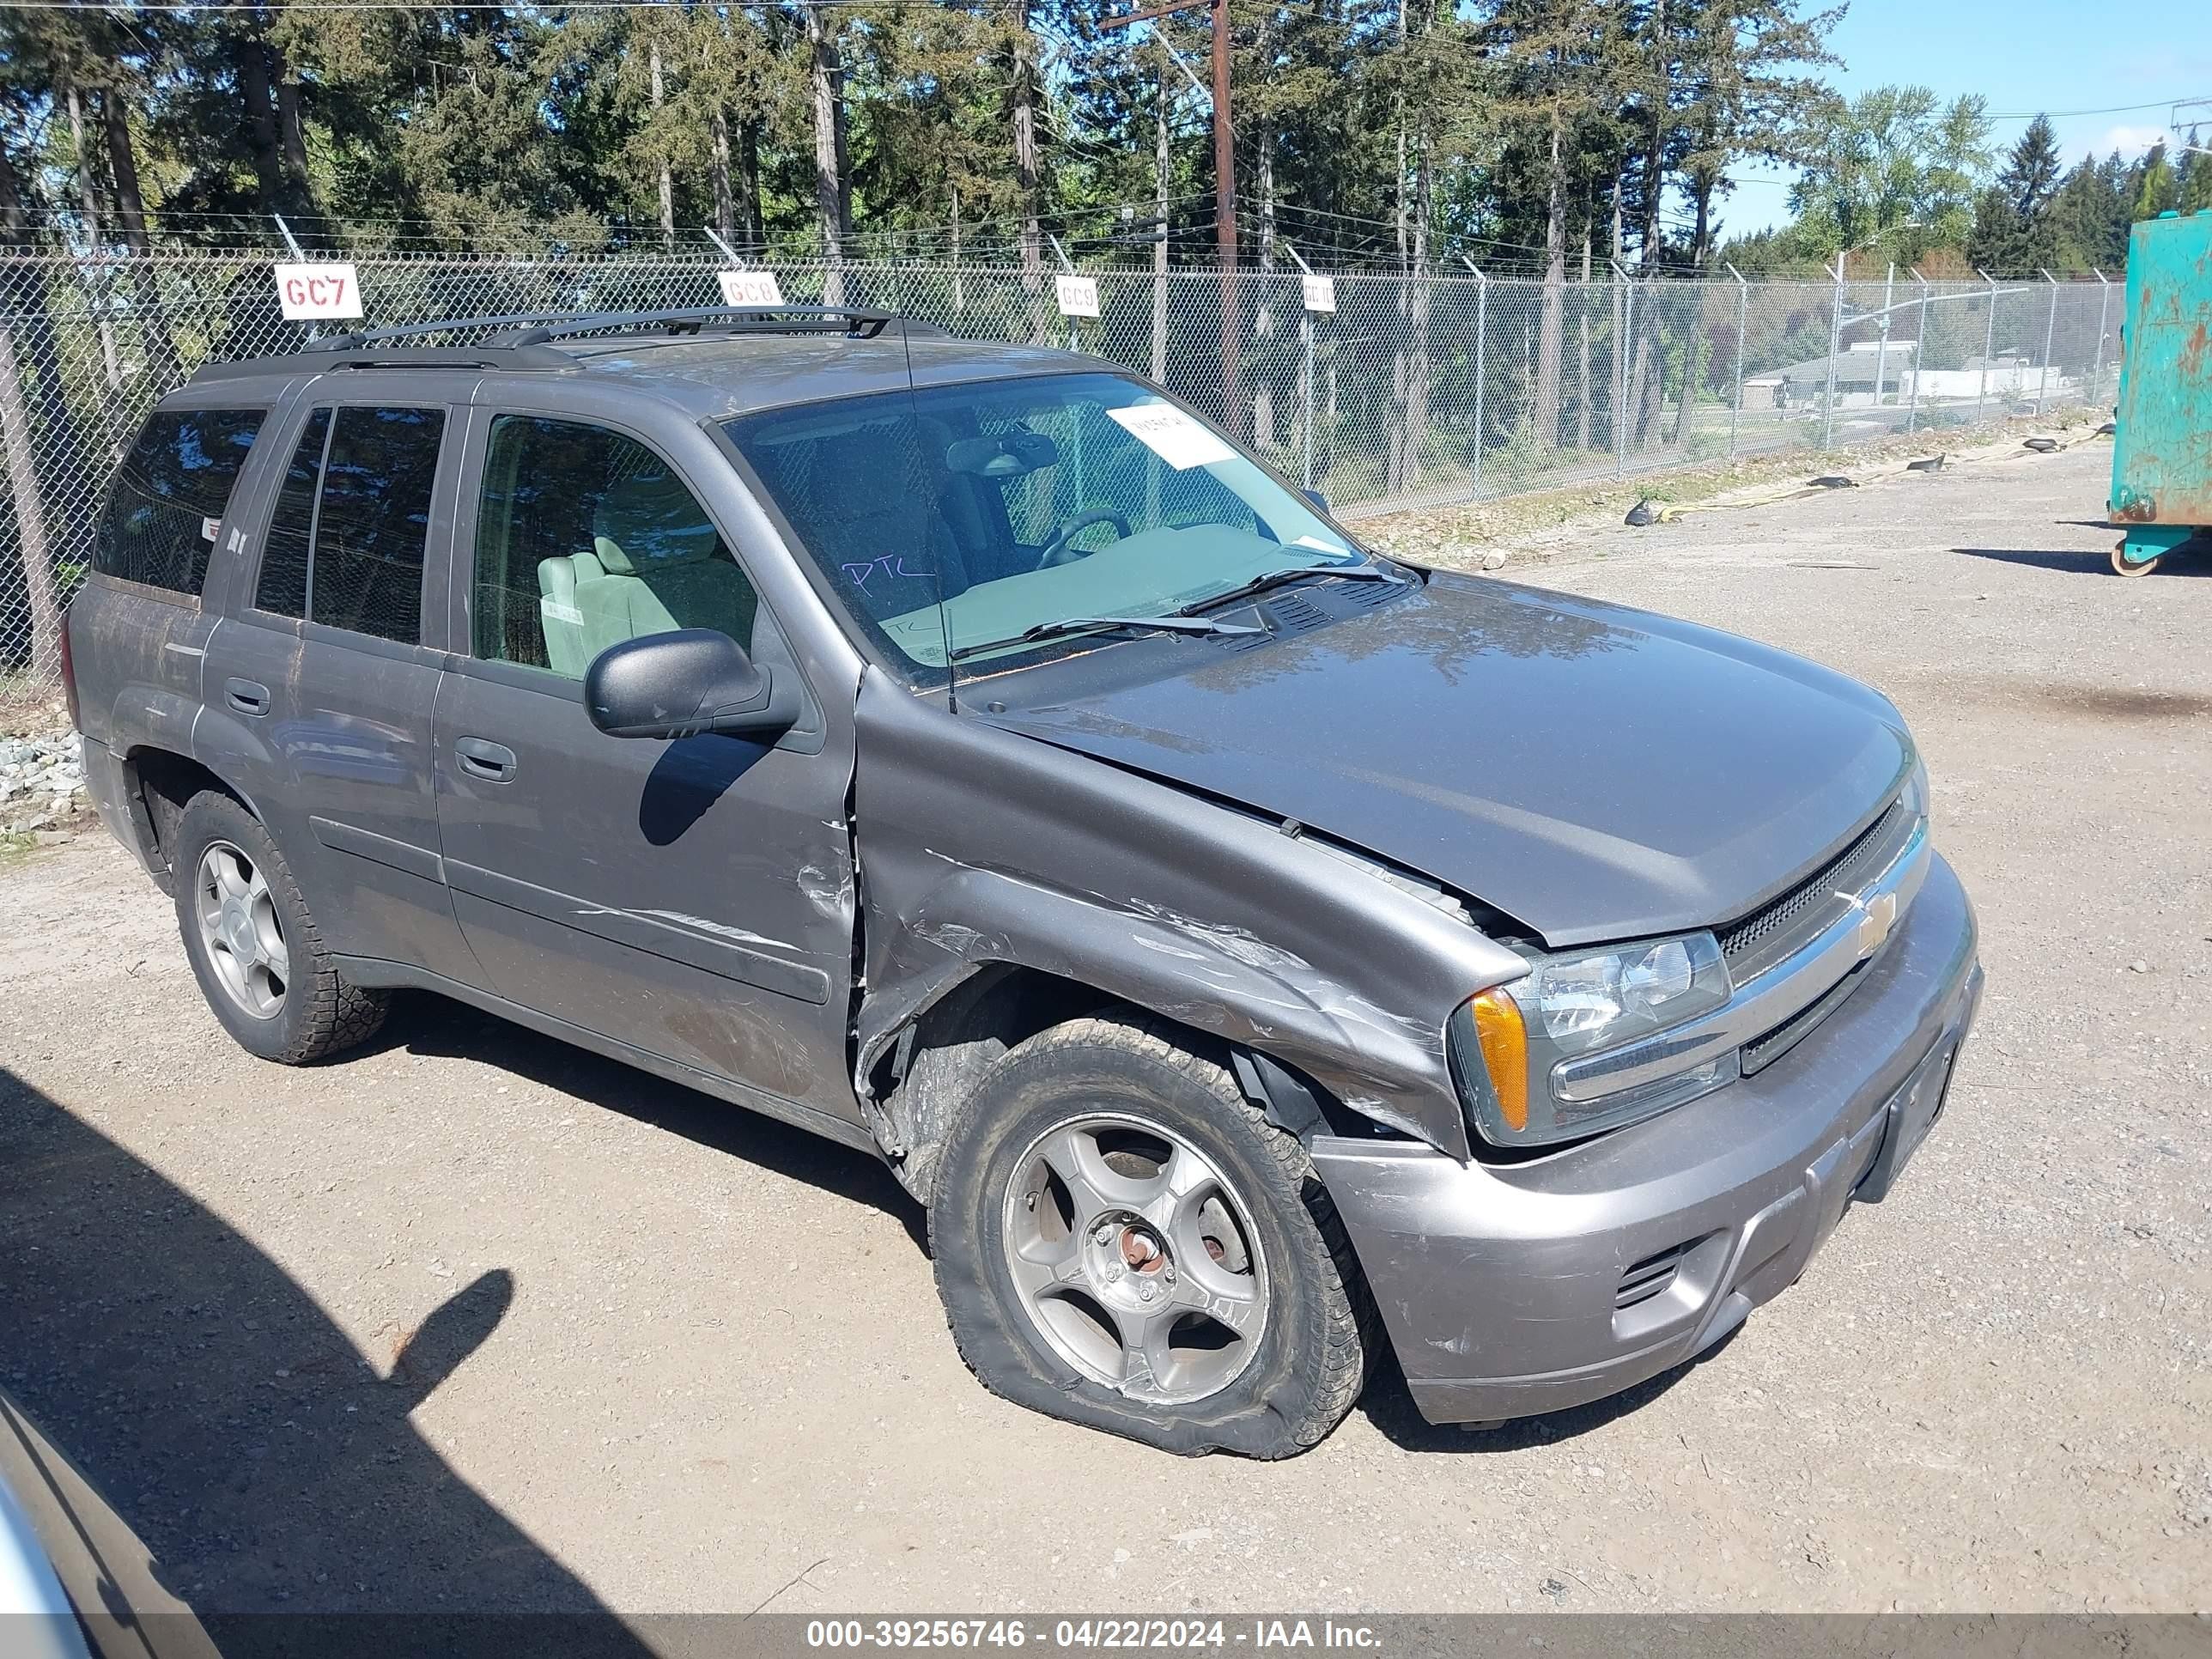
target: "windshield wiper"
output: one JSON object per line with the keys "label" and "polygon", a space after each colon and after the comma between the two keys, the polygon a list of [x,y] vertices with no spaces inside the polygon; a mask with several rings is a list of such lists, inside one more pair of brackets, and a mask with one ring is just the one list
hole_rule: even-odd
{"label": "windshield wiper", "polygon": [[1312,576],[1338,576],[1357,580],[1373,580],[1404,583],[1408,578],[1373,562],[1338,565],[1309,565],[1283,568],[1262,574],[1238,586],[1187,605],[1174,613],[1176,617],[1190,617],[1224,604],[1251,597],[1292,581]]}
{"label": "windshield wiper", "polygon": [[1063,618],[1031,626],[1016,636],[962,646],[950,652],[950,660],[956,662],[1020,645],[1037,643],[1067,635],[1106,629],[1223,635],[1264,634],[1265,628],[1186,616],[1179,612],[1170,616],[1146,617],[1091,617]]}

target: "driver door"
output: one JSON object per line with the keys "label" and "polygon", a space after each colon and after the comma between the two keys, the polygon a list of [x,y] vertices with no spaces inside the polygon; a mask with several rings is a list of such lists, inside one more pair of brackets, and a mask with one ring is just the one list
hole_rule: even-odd
{"label": "driver door", "polygon": [[468,653],[444,678],[434,720],[443,853],[458,919],[492,991],[522,1007],[702,1074],[748,1085],[850,1122],[856,1112],[844,1061],[854,915],[845,799],[853,762],[849,724],[831,726],[810,691],[799,726],[772,744],[714,733],[674,741],[610,738],[586,718],[580,682],[592,659],[614,642],[682,627],[718,628],[780,672],[799,673],[793,652],[693,481],[641,435],[606,424],[514,410],[477,410],[472,426],[459,569]]}

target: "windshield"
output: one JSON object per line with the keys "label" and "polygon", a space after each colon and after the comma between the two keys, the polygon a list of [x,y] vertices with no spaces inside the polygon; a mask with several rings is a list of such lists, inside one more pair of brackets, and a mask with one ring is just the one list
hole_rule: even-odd
{"label": "windshield", "polygon": [[942,670],[951,656],[1003,666],[1018,654],[1080,648],[1084,642],[1020,643],[1024,630],[1077,618],[1164,617],[1287,567],[1359,562],[1362,556],[1301,497],[1276,482],[1202,422],[1145,385],[1107,373],[975,382],[826,402],[736,418],[725,429],[857,624],[903,667]]}

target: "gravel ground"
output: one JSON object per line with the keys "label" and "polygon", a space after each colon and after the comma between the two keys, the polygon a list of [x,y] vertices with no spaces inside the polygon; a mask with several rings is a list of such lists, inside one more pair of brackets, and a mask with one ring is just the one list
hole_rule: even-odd
{"label": "gravel ground", "polygon": [[2202,1609],[2212,1604],[2212,560],[2134,582],[2106,573],[2101,446],[1640,530],[1602,529],[1534,580],[1715,623],[1807,653],[1881,684],[1915,721],[1936,776],[1939,837],[1979,902],[1990,993],[1946,1119],[1889,1204],[1851,1214],[1801,1283],[1710,1360],[1607,1405],[1476,1434],[1428,1430],[1387,1382],[1316,1453],[1285,1465],[1174,1459],[1020,1413],[973,1384],[944,1329],[915,1210],[869,1160],[447,1005],[409,1001],[366,1055],[299,1073],[259,1065],[230,1045],[198,999],[162,898],[96,833],[0,868],[0,1382],[82,1463],[203,1609],[606,1606],[642,1610],[1270,1609]]}

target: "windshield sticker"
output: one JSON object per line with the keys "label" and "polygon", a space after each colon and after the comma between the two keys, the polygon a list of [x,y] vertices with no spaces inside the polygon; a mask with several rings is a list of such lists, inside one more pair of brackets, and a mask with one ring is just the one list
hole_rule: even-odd
{"label": "windshield sticker", "polygon": [[1303,534],[1293,539],[1291,545],[1304,547],[1332,554],[1349,556],[1349,549],[1309,534]]}
{"label": "windshield sticker", "polygon": [[1180,471],[1235,459],[1235,452],[1219,437],[1186,412],[1170,404],[1156,404],[1105,410],[1107,416],[1132,434],[1173,468]]}
{"label": "windshield sticker", "polygon": [[887,579],[927,579],[933,573],[914,571],[906,568],[902,554],[881,557],[871,562],[842,563],[840,568],[847,580],[863,592],[867,592],[870,580],[879,574]]}

